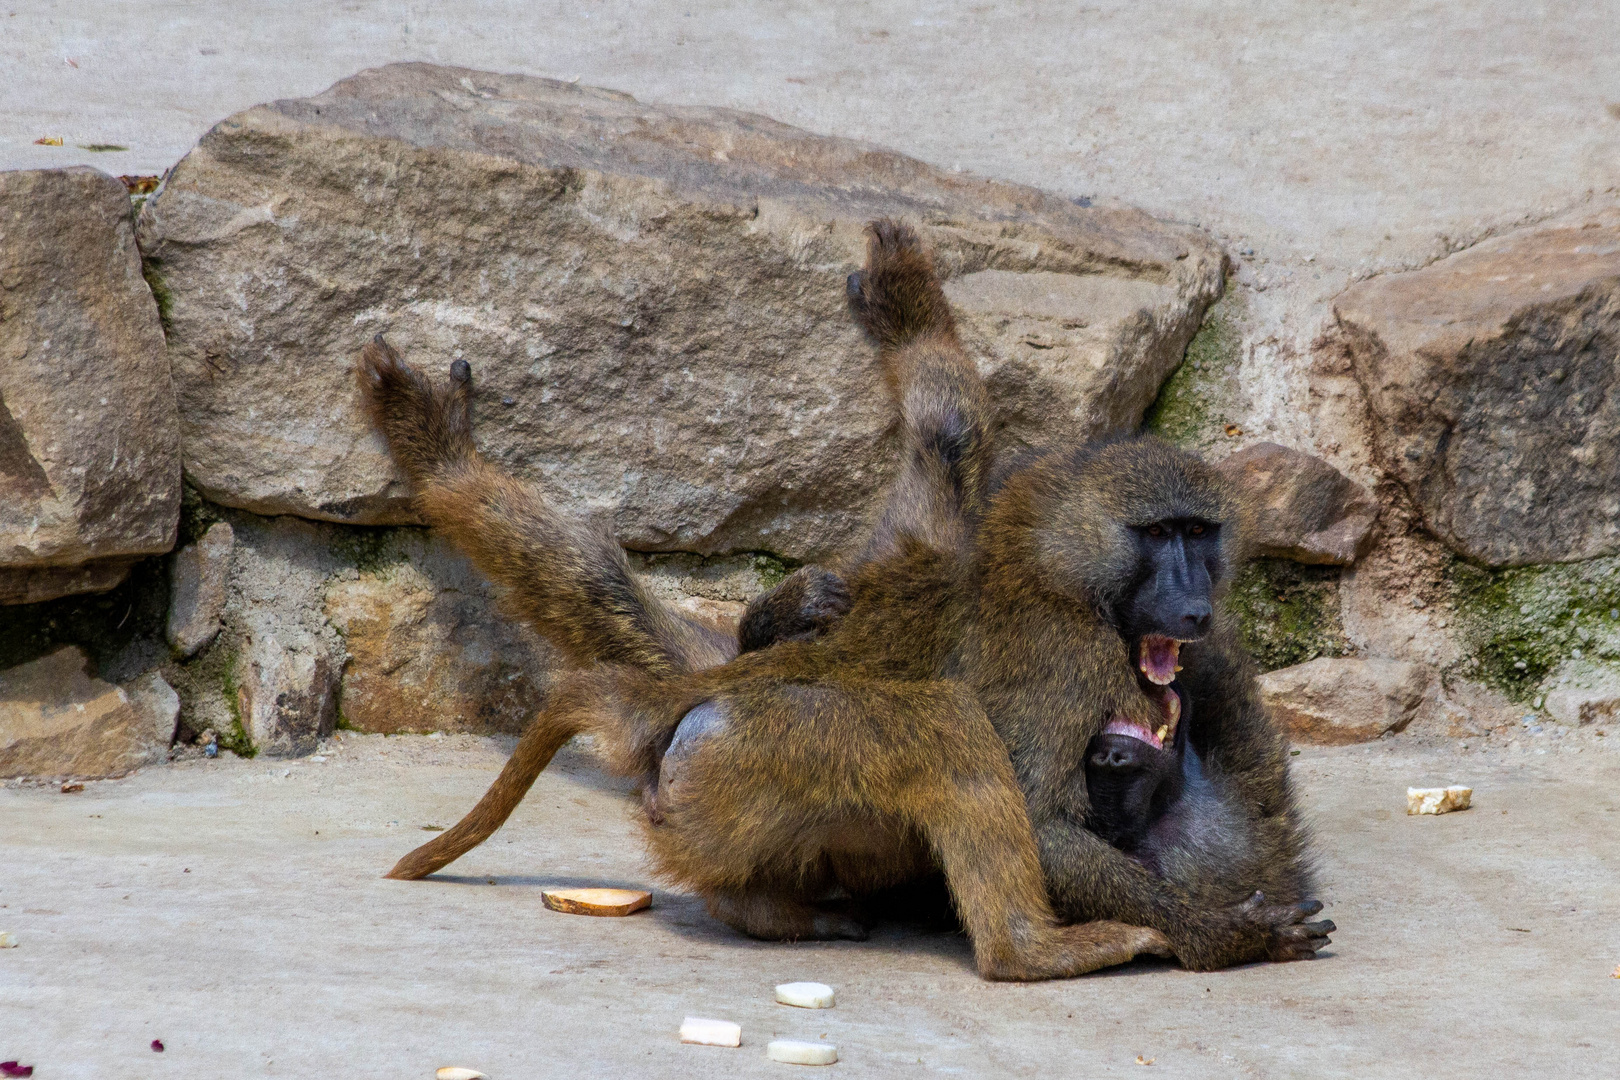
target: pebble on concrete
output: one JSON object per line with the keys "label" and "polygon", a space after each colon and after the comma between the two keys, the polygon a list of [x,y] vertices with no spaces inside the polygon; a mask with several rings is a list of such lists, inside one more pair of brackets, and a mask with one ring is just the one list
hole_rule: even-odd
{"label": "pebble on concrete", "polygon": [[1468,809],[1471,804],[1472,788],[1454,785],[1441,788],[1407,788],[1407,814],[1412,815],[1426,814],[1430,815]]}

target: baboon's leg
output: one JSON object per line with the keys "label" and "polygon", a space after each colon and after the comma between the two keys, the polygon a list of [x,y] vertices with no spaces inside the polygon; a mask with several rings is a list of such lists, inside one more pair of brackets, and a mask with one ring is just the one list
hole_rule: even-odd
{"label": "baboon's leg", "polygon": [[685,618],[646,589],[634,576],[619,545],[602,530],[557,513],[535,487],[508,476],[478,456],[472,440],[470,367],[464,360],[452,363],[449,385],[435,386],[413,369],[379,335],[363,349],[358,371],[364,398],[393,455],[412,482],[423,517],[469,555],[482,573],[506,587],[512,607],[578,668],[600,663],[631,665],[653,673],[687,672],[723,662],[736,654],[736,642]]}
{"label": "baboon's leg", "polygon": [[856,319],[880,347],[885,380],[902,416],[902,470],[861,559],[870,560],[890,553],[903,535],[943,551],[963,550],[986,506],[993,453],[993,415],[983,383],[960,343],[951,311],[932,264],[912,229],[897,222],[882,219],[869,225],[867,267],[849,278],[849,299]]}
{"label": "baboon's leg", "polygon": [[715,893],[706,898],[711,916],[748,936],[764,940],[866,940],[869,934],[862,924],[844,915],[823,910],[805,902],[762,892]]}
{"label": "baboon's leg", "polygon": [[1032,980],[1079,975],[1127,961],[1141,953],[1171,956],[1170,941],[1160,931],[1106,920],[1058,927],[1047,901],[1037,850],[1019,790],[1009,776],[962,776],[940,787],[917,821],[930,841],[944,871],[962,921],[973,941],[980,974],[989,979]]}
{"label": "baboon's leg", "polygon": [[[808,869],[827,865],[826,837],[867,826],[874,834],[898,823],[925,842],[936,856],[973,943],[979,969],[988,979],[1039,979],[1076,975],[1128,959],[1139,952],[1168,950],[1168,941],[1154,930],[1117,924],[1059,927],[1049,906],[1034,836],[1003,745],[975,700],[956,686],[839,680],[810,685],[762,680],[721,687],[711,701],[687,715],[665,758],[660,794],[667,824],[649,833],[662,869],[708,896],[718,915],[748,932],[779,936],[820,936],[809,901],[821,882],[814,878],[796,892]],[[819,832],[812,822],[836,826]]]}

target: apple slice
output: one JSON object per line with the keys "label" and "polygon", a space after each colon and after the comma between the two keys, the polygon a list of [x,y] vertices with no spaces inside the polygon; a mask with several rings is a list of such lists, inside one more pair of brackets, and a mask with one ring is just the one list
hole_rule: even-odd
{"label": "apple slice", "polygon": [[610,888],[543,889],[541,895],[544,906],[555,911],[571,914],[612,917],[625,916],[650,906],[651,895],[648,891]]}

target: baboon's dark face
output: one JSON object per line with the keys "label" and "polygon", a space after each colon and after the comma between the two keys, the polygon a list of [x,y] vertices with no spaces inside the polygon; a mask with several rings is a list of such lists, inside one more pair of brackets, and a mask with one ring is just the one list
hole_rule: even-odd
{"label": "baboon's dark face", "polygon": [[[1153,823],[1181,796],[1183,785],[1183,759],[1187,743],[1186,725],[1180,724],[1156,741],[1144,737],[1144,733],[1130,724],[1116,720],[1089,743],[1085,768],[1090,810],[1086,825],[1107,842],[1129,853],[1145,838]],[[1177,687],[1164,690],[1165,700],[1183,701]]]}
{"label": "baboon's dark face", "polygon": [[1132,643],[1136,668],[1147,682],[1155,686],[1169,686],[1178,670],[1180,645],[1201,639],[1211,627],[1214,604],[1214,590],[1222,572],[1223,559],[1219,523],[1195,517],[1162,520],[1130,529],[1137,554],[1136,586],[1125,598],[1117,617],[1128,641]]}

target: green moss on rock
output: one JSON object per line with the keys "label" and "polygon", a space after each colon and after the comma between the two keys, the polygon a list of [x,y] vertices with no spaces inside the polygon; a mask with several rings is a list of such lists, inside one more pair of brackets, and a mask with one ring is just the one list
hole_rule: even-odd
{"label": "green moss on rock", "polygon": [[762,590],[769,590],[779,584],[800,564],[792,560],[788,560],[769,552],[753,552],[752,556],[753,568],[760,582]]}
{"label": "green moss on rock", "polygon": [[1200,329],[1188,345],[1183,362],[1168,378],[1144,418],[1144,428],[1169,442],[1189,450],[1203,450],[1225,438],[1225,427],[1236,414],[1240,396],[1236,373],[1242,358],[1242,321],[1246,302],[1241,291],[1230,290],[1208,311]]}
{"label": "green moss on rock", "polygon": [[170,335],[172,327],[172,314],[174,299],[172,290],[168,287],[160,269],[163,260],[156,258],[147,258],[142,260],[142,273],[153,295],[159,313],[161,325],[166,338]]}
{"label": "green moss on rock", "polygon": [[1342,627],[1338,594],[1339,567],[1310,566],[1279,559],[1254,559],[1234,580],[1225,605],[1238,624],[1242,640],[1263,671],[1277,670],[1324,656],[1343,656],[1351,650]]}
{"label": "green moss on rock", "polygon": [[1576,563],[1530,566],[1496,570],[1481,569],[1457,558],[1449,565],[1445,579],[1456,609],[1457,634],[1468,657],[1463,663],[1464,672],[1522,702],[1533,698],[1538,684],[1567,660],[1591,660],[1620,663],[1620,557],[1613,556]]}
{"label": "green moss on rock", "polygon": [[361,573],[381,573],[389,567],[406,560],[407,556],[398,542],[400,529],[385,527],[345,526],[334,529],[329,546],[332,556]]}

